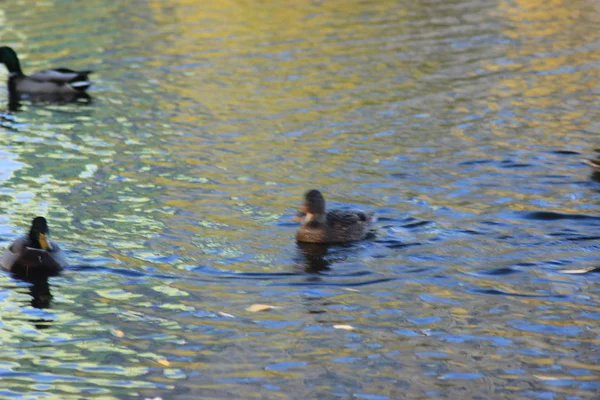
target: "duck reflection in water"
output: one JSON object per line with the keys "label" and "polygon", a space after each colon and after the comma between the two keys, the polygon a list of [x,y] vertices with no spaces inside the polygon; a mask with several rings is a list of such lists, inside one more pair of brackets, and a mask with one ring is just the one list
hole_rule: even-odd
{"label": "duck reflection in water", "polygon": [[[49,283],[49,275],[37,273],[31,274],[24,274],[23,271],[15,271],[11,273],[14,278],[32,284],[29,288],[29,293],[31,297],[30,305],[34,308],[41,309],[47,309],[51,307],[52,296]],[[55,319],[49,318],[32,317],[27,319],[36,329],[41,330],[46,329],[51,327]]]}
{"label": "duck reflection in water", "polygon": [[[21,257],[19,263],[20,267],[11,269],[13,278],[32,284],[29,288],[29,293],[31,296],[31,301],[30,303],[32,307],[42,309],[49,308],[52,301],[52,294],[50,291],[50,285],[48,281],[48,277],[60,275],[58,271],[51,272],[37,268],[27,268],[39,264],[39,258],[34,251],[29,251]],[[33,318],[28,320],[38,329],[46,329],[52,326],[53,319]],[[33,258],[29,262],[27,258]]]}
{"label": "duck reflection in water", "polygon": [[297,244],[304,272],[312,274],[317,274],[330,269],[331,261],[327,259],[328,251],[328,245],[325,244],[315,243],[297,242]]}
{"label": "duck reflection in water", "polygon": [[[12,273],[15,278],[31,284],[30,293],[32,297],[31,306],[35,308],[42,309],[49,308],[52,298],[49,283],[49,276],[46,274],[41,274],[37,273],[33,274],[24,274],[23,271],[16,271]],[[37,322],[47,322],[46,320],[34,321]]]}
{"label": "duck reflection in water", "polygon": [[8,98],[8,111],[12,112],[19,111],[21,107],[21,100],[27,100],[32,103],[43,103],[66,104],[88,105],[92,104],[92,97],[86,93],[62,94],[48,94],[28,95],[24,95],[15,90],[11,90],[11,86],[9,83]]}
{"label": "duck reflection in water", "polygon": [[[40,309],[48,309],[51,305],[52,296],[49,283],[49,277],[60,275],[61,268],[54,265],[55,261],[42,251],[36,252],[33,248],[28,251],[20,256],[19,262],[14,264],[11,270],[13,277],[31,284],[30,288],[31,301],[30,303],[32,307]],[[53,320],[49,319],[30,319],[37,329],[45,329],[51,326]],[[40,259],[46,268],[39,268]],[[49,269],[48,265],[52,266]],[[56,266],[56,269],[51,268]]]}

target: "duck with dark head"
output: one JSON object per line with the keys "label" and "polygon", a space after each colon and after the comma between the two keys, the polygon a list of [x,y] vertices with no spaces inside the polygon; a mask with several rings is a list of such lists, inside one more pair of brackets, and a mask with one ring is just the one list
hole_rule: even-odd
{"label": "duck with dark head", "polygon": [[93,71],[75,71],[70,69],[64,68],[47,69],[30,75],[25,75],[22,70],[20,64],[17,54],[11,47],[5,46],[0,47],[0,63],[4,63],[9,73],[8,84],[10,95],[15,96],[15,93],[19,95],[28,95],[34,99],[43,100],[72,100],[80,97],[89,98],[85,91],[93,84],[89,81],[88,76]]}
{"label": "duck with dark head", "polygon": [[15,240],[4,253],[1,262],[1,267],[6,270],[14,273],[18,276],[30,277],[56,275],[68,266],[68,262],[64,253],[56,243],[50,240],[48,224],[44,217],[36,217],[33,220],[28,234]]}
{"label": "duck with dark head", "polygon": [[303,202],[298,216],[295,220],[303,222],[302,226],[297,230],[296,238],[299,242],[320,243],[344,243],[362,240],[366,238],[370,231],[375,218],[373,213],[360,210],[355,210],[337,209],[326,212],[325,200],[320,191],[314,189],[305,193]]}

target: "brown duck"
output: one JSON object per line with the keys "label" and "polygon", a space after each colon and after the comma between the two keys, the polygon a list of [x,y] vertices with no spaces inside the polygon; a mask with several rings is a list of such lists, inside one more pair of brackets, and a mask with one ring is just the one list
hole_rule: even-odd
{"label": "brown duck", "polygon": [[304,194],[304,203],[300,208],[300,212],[296,220],[303,222],[302,226],[297,230],[296,237],[297,241],[301,242],[318,243],[343,243],[362,240],[366,237],[370,230],[375,218],[373,213],[360,210],[351,210],[337,209],[326,212],[325,207],[325,200],[322,194],[317,190],[310,190]]}

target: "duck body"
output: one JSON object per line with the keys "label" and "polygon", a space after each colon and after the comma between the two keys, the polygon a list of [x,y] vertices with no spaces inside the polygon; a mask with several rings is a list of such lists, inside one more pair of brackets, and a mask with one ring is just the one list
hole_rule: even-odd
{"label": "duck body", "polygon": [[75,71],[64,68],[59,69],[50,69],[38,72],[29,76],[25,75],[13,75],[8,78],[14,82],[12,84],[17,92],[34,96],[47,95],[66,95],[83,94],[92,84],[88,79],[88,75],[93,71]]}
{"label": "duck body", "polygon": [[30,95],[36,97],[54,95],[61,95],[65,96],[82,95],[93,84],[88,80],[88,76],[93,71],[76,71],[66,68],[47,69],[30,75],[26,75],[22,72],[18,58],[15,51],[11,48],[5,46],[0,48],[0,62],[4,63],[9,73],[8,84],[9,90],[13,90],[21,94]]}
{"label": "duck body", "polygon": [[349,210],[341,209],[325,212],[325,200],[319,191],[315,190],[311,190],[305,194],[305,202],[301,209],[303,216],[303,224],[297,231],[296,236],[296,240],[300,242],[315,243],[344,243],[362,240],[366,238],[370,231],[375,218],[374,213],[360,210]]}
{"label": "duck body", "polygon": [[308,220],[297,230],[296,239],[301,242],[316,243],[343,243],[363,240],[369,232],[374,219],[374,214],[360,210],[332,210],[326,213],[324,220]]}
{"label": "duck body", "polygon": [[[66,256],[57,244],[46,237],[48,230],[44,217],[37,217],[33,222],[30,234],[16,239],[3,254],[0,265],[3,269],[24,277],[47,276],[55,275],[69,266]],[[41,223],[39,218],[44,219]]]}

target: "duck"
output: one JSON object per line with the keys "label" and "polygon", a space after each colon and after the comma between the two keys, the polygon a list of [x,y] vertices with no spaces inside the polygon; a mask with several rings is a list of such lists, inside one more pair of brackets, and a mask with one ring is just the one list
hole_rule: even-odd
{"label": "duck", "polygon": [[600,173],[600,156],[599,158],[591,159],[583,159],[582,161],[586,164],[590,166],[594,171],[595,172]]}
{"label": "duck", "polygon": [[76,71],[66,68],[61,68],[49,69],[37,72],[31,75],[25,75],[21,69],[20,63],[17,54],[11,47],[5,46],[0,47],[0,63],[4,63],[9,73],[8,83],[9,91],[14,91],[20,94],[25,94],[33,96],[62,96],[85,95],[86,90],[93,84],[88,79],[88,75],[94,72],[89,70],[83,71]]}
{"label": "duck", "polygon": [[37,276],[51,276],[56,275],[69,266],[66,256],[60,247],[48,237],[50,232],[47,221],[44,217],[38,216],[33,219],[30,229],[28,234],[15,240],[5,251],[0,262],[0,266],[5,270],[26,278],[31,278]]}
{"label": "duck", "polygon": [[328,244],[326,243],[344,243],[357,241],[365,239],[369,233],[375,220],[375,213],[358,210],[335,209],[326,212],[325,200],[322,194],[319,190],[314,189],[307,191],[304,195],[304,201],[295,220],[302,223],[296,233],[296,240],[299,242]]}

